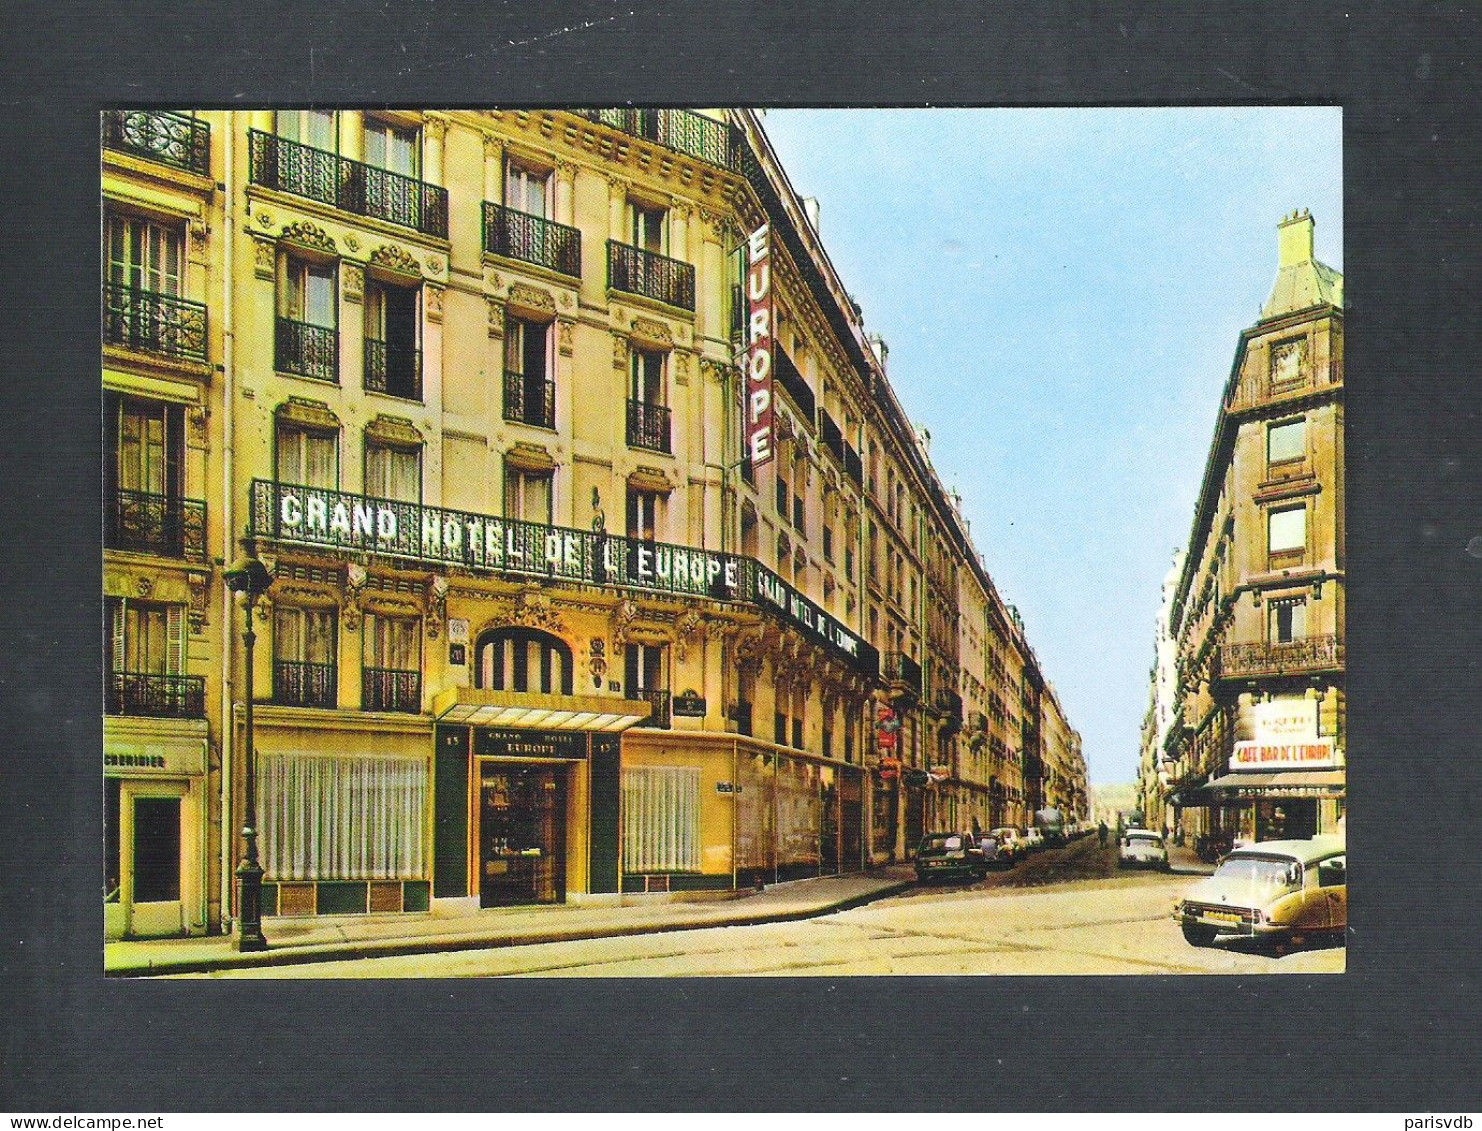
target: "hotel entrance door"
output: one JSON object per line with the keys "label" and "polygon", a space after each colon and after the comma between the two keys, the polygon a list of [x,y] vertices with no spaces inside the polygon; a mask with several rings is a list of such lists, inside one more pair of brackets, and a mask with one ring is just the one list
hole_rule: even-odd
{"label": "hotel entrance door", "polygon": [[565,850],[566,767],[482,762],[480,773],[480,907],[564,902],[565,893]]}

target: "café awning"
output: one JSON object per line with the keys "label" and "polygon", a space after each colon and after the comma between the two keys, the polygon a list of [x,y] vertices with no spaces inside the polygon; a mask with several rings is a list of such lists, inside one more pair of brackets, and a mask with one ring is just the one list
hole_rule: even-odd
{"label": "caf\u00e9 awning", "polygon": [[1210,781],[1204,789],[1239,796],[1288,796],[1297,795],[1335,797],[1343,795],[1345,784],[1345,773],[1340,769],[1304,770],[1228,773]]}
{"label": "caf\u00e9 awning", "polygon": [[648,718],[654,709],[648,701],[601,696],[574,696],[533,694],[465,688],[451,688],[437,695],[433,704],[433,716],[443,723],[464,723],[477,726],[526,728],[554,731],[578,731],[621,732]]}

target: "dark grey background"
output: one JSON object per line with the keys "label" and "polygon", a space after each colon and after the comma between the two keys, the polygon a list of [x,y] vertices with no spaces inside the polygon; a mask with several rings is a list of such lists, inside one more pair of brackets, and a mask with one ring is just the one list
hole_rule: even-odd
{"label": "dark grey background", "polygon": [[[6,6],[4,134],[5,268],[0,275],[4,522],[0,536],[0,690],[6,722],[0,756],[0,1110],[409,1109],[1235,1109],[1478,1107],[1478,670],[1482,541],[1482,432],[1478,418],[1478,12],[1465,6],[1362,3],[926,4],[813,4],[808,19],[761,4],[221,3],[12,3]],[[241,106],[311,102],[420,105],[617,103],[685,105],[1340,103],[1345,111],[1349,539],[1349,705],[1353,920],[1346,977],[470,982],[121,982],[102,979],[96,875],[101,805],[97,110],[106,105]]]}

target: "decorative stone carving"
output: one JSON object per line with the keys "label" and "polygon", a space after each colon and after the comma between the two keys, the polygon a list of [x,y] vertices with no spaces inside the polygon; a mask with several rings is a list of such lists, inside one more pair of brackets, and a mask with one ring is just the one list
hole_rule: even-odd
{"label": "decorative stone carving", "polygon": [[722,362],[703,357],[700,361],[700,371],[707,379],[718,384],[723,383],[732,371],[732,367]]}
{"label": "decorative stone carving", "polygon": [[429,256],[426,262],[427,268],[432,272],[436,274],[441,272],[443,268],[443,262],[440,256]]}
{"label": "decorative stone carving", "polygon": [[606,651],[606,642],[604,638],[595,637],[590,640],[589,651],[589,669],[592,677],[594,689],[601,690],[607,668]]}
{"label": "decorative stone carving", "polygon": [[197,253],[204,252],[209,229],[203,221],[197,219],[193,219],[188,222],[188,231],[193,250]]}
{"label": "decorative stone carving", "polygon": [[573,355],[573,320],[562,318],[557,321],[557,335],[558,349],[561,356],[569,357]]}
{"label": "decorative stone carving", "polygon": [[631,187],[631,181],[621,176],[611,173],[605,173],[605,178],[608,182],[612,195],[625,199]]}
{"label": "decorative stone carving", "polygon": [[519,283],[511,284],[507,297],[508,304],[533,313],[554,316],[556,308],[554,297],[548,292]]}
{"label": "decorative stone carving", "polygon": [[433,116],[425,116],[423,120],[423,126],[426,136],[431,140],[441,142],[445,137],[448,123],[444,118]]}
{"label": "decorative stone carving", "polygon": [[188,411],[187,416],[190,432],[190,446],[198,448],[205,448],[208,443],[208,433],[209,411],[203,406],[197,405],[191,407]]}
{"label": "decorative stone carving", "polygon": [[502,160],[503,150],[503,142],[493,134],[483,134],[483,141],[484,155],[486,160],[498,162]]}
{"label": "decorative stone carving", "polygon": [[487,319],[488,337],[498,339],[502,339],[504,335],[504,304],[499,300],[489,296],[486,300],[487,304]]}
{"label": "decorative stone carving", "polygon": [[677,657],[682,663],[686,659],[688,648],[691,643],[704,643],[704,623],[698,610],[691,605],[682,611],[675,623],[675,648]]}
{"label": "decorative stone carving", "polygon": [[280,233],[280,239],[324,251],[331,254],[337,254],[337,248],[334,239],[323,229],[311,221],[301,220],[284,227]]}
{"label": "decorative stone carving", "polygon": [[641,317],[633,320],[631,324],[631,336],[633,340],[647,345],[658,346],[664,349],[673,349],[673,336],[667,323]]}
{"label": "decorative stone carving", "polygon": [[449,584],[445,576],[435,575],[428,588],[428,606],[426,626],[428,639],[439,639],[446,617],[446,605]]}
{"label": "decorative stone carving", "polygon": [[139,576],[135,578],[135,592],[137,597],[142,598],[148,598],[151,594],[153,590],[153,580],[144,576]]}
{"label": "decorative stone carving", "polygon": [[274,222],[270,212],[259,210],[256,214],[256,220],[259,226],[266,228],[270,228]]}
{"label": "decorative stone carving", "polygon": [[261,279],[270,280],[275,279],[276,255],[276,247],[273,240],[254,234],[254,268],[256,276]]}
{"label": "decorative stone carving", "polygon": [[561,306],[565,309],[569,310],[574,306],[575,302],[574,298],[571,292],[567,291],[561,291],[559,301]]}
{"label": "decorative stone carving", "polygon": [[187,611],[187,617],[191,633],[195,635],[201,635],[208,624],[207,609],[208,588],[206,575],[193,573],[186,576],[189,590],[189,601]]}
{"label": "decorative stone carving", "polygon": [[363,566],[353,562],[347,565],[344,586],[344,598],[342,604],[342,620],[345,628],[351,632],[359,630],[362,611],[362,597],[368,574]]}
{"label": "decorative stone carving", "polygon": [[614,610],[612,618],[612,639],[617,650],[622,650],[627,644],[629,631],[638,613],[638,608],[635,602],[629,598],[623,598]]}
{"label": "decorative stone carving", "polygon": [[359,252],[361,245],[360,241],[354,233],[346,233],[342,239],[347,249],[352,252]]}
{"label": "decorative stone carving", "polygon": [[421,266],[417,259],[399,246],[394,244],[386,244],[380,246],[371,253],[370,262],[389,271],[420,278],[421,274]]}
{"label": "decorative stone carving", "polygon": [[428,284],[424,289],[424,293],[427,319],[432,322],[441,322],[443,318],[443,310],[444,286]]}
{"label": "decorative stone carving", "polygon": [[625,369],[628,363],[629,351],[629,342],[627,336],[617,331],[613,331],[613,368]]}
{"label": "decorative stone carving", "polygon": [[579,168],[576,163],[565,159],[558,159],[555,164],[558,179],[568,182],[573,181]]}
{"label": "decorative stone carving", "polygon": [[518,596],[510,615],[512,622],[527,627],[536,628],[556,634],[563,633],[564,626],[558,613],[552,606],[549,598],[539,584],[532,583],[524,587]]}
{"label": "decorative stone carving", "polygon": [[364,270],[360,265],[351,263],[343,263],[341,270],[342,285],[344,298],[348,302],[361,302],[363,298],[364,280]]}
{"label": "decorative stone carving", "polygon": [[675,380],[677,385],[685,386],[689,384],[691,368],[691,356],[684,352],[675,352]]}

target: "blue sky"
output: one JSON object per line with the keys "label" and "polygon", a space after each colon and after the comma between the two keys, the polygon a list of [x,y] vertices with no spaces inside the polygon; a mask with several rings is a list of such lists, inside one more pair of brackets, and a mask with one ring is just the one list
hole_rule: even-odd
{"label": "blue sky", "polygon": [[1082,737],[1094,784],[1133,780],[1148,686],[1160,583],[1188,530],[1217,408],[1240,330],[1255,321],[1276,277],[1277,222],[1296,207],[1313,211],[1318,259],[1342,269],[1341,111],[1335,108],[1103,109],[770,110],[764,125],[798,193],[820,199],[822,240],[870,328],[888,340],[890,376],[913,422],[930,430],[932,460],[945,485],[960,489],[974,536],[1003,595],[1018,606],[1042,664]]}

